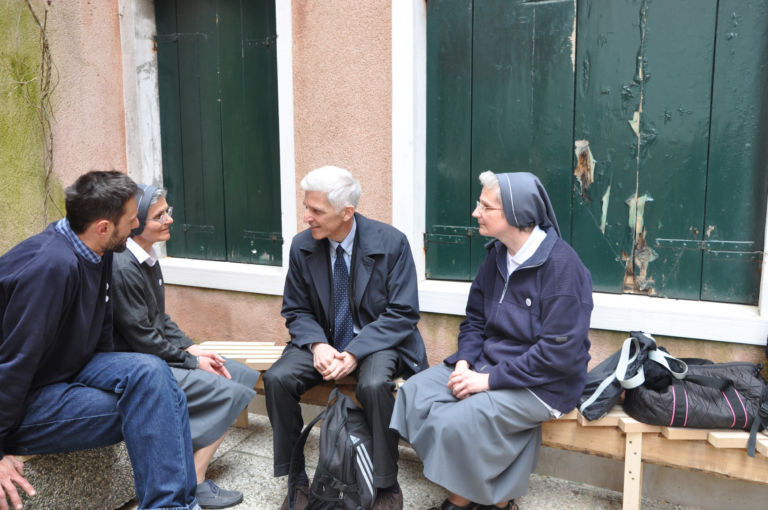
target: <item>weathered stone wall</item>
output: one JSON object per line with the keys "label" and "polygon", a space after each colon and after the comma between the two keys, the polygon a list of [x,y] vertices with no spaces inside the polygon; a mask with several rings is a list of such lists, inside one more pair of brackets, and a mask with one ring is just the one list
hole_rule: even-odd
{"label": "weathered stone wall", "polygon": [[[63,216],[65,211],[63,188],[90,169],[126,170],[124,114],[122,96],[121,50],[116,2],[90,2],[86,0],[48,3],[42,0],[32,0],[32,5],[41,23],[45,23],[52,64],[50,87],[50,129],[53,134],[53,142],[49,156],[53,164],[46,191],[45,146],[40,115],[41,87],[41,32],[25,0],[0,0],[0,254],[23,239],[42,230],[47,223]],[[44,213],[44,198],[48,196],[47,219]]]}
{"label": "weathered stone wall", "polygon": [[[0,254],[4,252],[23,239],[45,227],[44,208],[45,187],[44,150],[40,114],[40,72],[41,52],[40,31],[24,0],[0,0]],[[48,221],[61,217],[64,208],[62,187],[57,177],[53,175],[49,182],[51,201]]]}

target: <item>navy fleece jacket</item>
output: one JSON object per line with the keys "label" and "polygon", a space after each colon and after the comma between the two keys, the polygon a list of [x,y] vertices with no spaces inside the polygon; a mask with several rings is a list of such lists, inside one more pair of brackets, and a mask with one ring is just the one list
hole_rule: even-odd
{"label": "navy fleece jacket", "polygon": [[33,395],[43,386],[67,380],[80,371],[97,351],[113,351],[112,332],[112,304],[109,299],[112,261],[112,253],[108,251],[99,263],[95,264],[77,256],[69,242],[51,224],[43,232],[20,243],[0,258],[0,459],[5,454],[5,436],[19,424]]}
{"label": "navy fleece jacket", "polygon": [[472,284],[466,309],[466,319],[462,322],[458,339],[458,352],[446,359],[446,363],[453,364],[462,359],[468,361],[474,370],[489,374],[490,389],[515,388],[528,388],[550,406],[564,413],[574,408],[585,384],[590,345],[588,332],[592,307],[591,275],[572,248],[549,227],[546,237],[535,253],[507,278],[506,246],[499,241],[494,241]]}

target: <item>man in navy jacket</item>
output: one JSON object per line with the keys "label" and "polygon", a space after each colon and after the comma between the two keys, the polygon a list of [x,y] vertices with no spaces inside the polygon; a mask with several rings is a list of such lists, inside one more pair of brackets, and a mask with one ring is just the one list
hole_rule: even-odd
{"label": "man in navy jacket", "polygon": [[112,252],[125,250],[127,236],[137,225],[136,185],[126,175],[115,171],[94,171],[83,175],[66,191],[66,217],[48,226],[43,232],[25,240],[0,257],[0,509],[7,510],[6,497],[17,510],[22,506],[15,483],[32,497],[36,492],[24,477],[21,463],[11,455],[56,453],[109,445],[124,439],[131,459],[139,508],[200,509],[195,498],[196,481],[186,401],[164,360],[147,354],[113,352],[111,286]]}
{"label": "man in navy jacket", "polygon": [[[419,317],[416,273],[407,238],[393,227],[367,218],[354,211],[360,196],[360,185],[348,171],[335,167],[322,167],[309,173],[300,183],[304,191],[304,220],[310,228],[298,234],[292,242],[282,310],[291,338],[282,357],[264,376],[267,408],[274,434],[274,476],[288,475],[291,452],[303,425],[298,401],[301,394],[324,380],[337,380],[351,374],[358,379],[357,393],[373,435],[373,485],[380,491],[374,508],[402,508],[402,495],[397,484],[397,435],[388,429],[394,403],[392,378],[417,372],[427,367],[424,343],[416,327]],[[306,507],[308,478],[302,471],[296,496],[297,508]]]}

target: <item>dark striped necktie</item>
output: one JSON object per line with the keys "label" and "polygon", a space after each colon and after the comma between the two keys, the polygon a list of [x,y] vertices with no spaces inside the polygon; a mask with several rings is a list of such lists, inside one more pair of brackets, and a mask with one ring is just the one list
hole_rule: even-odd
{"label": "dark striped necktie", "polygon": [[333,277],[334,291],[334,346],[340,352],[344,350],[353,337],[353,321],[350,307],[349,294],[349,273],[344,258],[345,251],[339,243],[336,250],[336,259],[334,265]]}

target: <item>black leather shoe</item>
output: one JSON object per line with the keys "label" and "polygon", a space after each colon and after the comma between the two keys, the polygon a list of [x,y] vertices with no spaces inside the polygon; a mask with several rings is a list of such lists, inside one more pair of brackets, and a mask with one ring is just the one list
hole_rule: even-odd
{"label": "black leather shoe", "polygon": [[449,499],[445,499],[439,507],[432,507],[427,510],[472,510],[476,508],[476,504],[472,502],[465,506],[459,506],[454,504],[449,501]]}
{"label": "black leather shoe", "polygon": [[403,495],[398,483],[393,486],[388,488],[377,489],[377,496],[373,506],[373,510],[403,510]]}
{"label": "black leather shoe", "polygon": [[476,510],[519,510],[518,506],[513,499],[508,502],[506,506],[502,507],[498,507],[494,505],[479,505]]}
{"label": "black leather shoe", "polygon": [[[305,510],[308,505],[309,486],[303,485],[299,485],[295,487],[294,506],[294,510]],[[289,506],[289,497],[287,494],[279,510],[288,510]]]}

